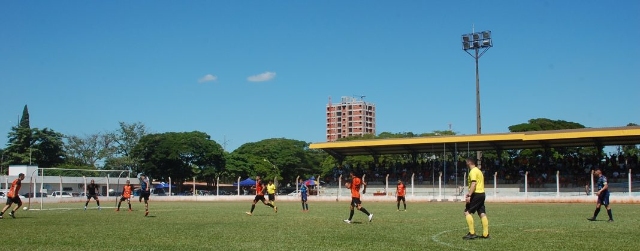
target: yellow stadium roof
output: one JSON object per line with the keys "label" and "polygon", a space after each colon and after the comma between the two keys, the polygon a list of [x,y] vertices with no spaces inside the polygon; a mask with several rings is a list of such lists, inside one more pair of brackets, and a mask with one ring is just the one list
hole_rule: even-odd
{"label": "yellow stadium roof", "polygon": [[321,149],[335,156],[371,155],[388,154],[427,153],[450,152],[457,148],[458,151],[475,151],[542,148],[549,147],[577,147],[623,145],[633,145],[640,144],[640,126],[601,128],[575,129],[571,130],[541,131],[492,134],[443,136],[365,140],[318,143],[311,144],[310,149]]}

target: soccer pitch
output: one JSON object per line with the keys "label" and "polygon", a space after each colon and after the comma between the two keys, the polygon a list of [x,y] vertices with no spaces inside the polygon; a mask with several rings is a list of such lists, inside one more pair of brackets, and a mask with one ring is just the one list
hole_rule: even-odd
{"label": "soccer pitch", "polygon": [[[0,220],[0,226],[3,243],[1,249],[10,250],[26,249],[65,250],[114,250],[119,249],[170,250],[372,250],[637,250],[640,243],[637,238],[640,234],[638,205],[612,205],[615,223],[606,223],[606,210],[602,210],[596,223],[585,220],[592,215],[595,204],[517,204],[487,203],[487,211],[490,222],[491,240],[461,240],[467,231],[463,213],[464,203],[409,203],[407,212],[396,211],[396,203],[369,202],[365,200],[362,205],[375,215],[370,224],[363,213],[356,211],[353,224],[349,225],[343,222],[349,215],[348,202],[310,202],[310,212],[301,212],[300,203],[288,202],[277,203],[279,210],[277,214],[264,205],[258,204],[252,217],[245,214],[250,208],[251,202],[150,202],[150,217],[144,217],[143,203],[133,202],[133,212],[124,211],[116,212],[111,208],[95,209],[95,202],[91,201],[89,210],[82,211],[83,204],[47,204],[48,208],[77,208],[69,210],[18,211],[14,220],[5,213],[5,219]],[[481,234],[482,229],[479,218],[475,215],[476,231]],[[103,206],[113,207],[114,203],[102,200]]]}

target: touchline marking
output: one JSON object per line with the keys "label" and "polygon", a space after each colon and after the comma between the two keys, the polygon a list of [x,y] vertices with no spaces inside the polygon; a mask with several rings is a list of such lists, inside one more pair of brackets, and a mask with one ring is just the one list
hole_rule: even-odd
{"label": "touchline marking", "polygon": [[[446,246],[452,248],[462,250],[474,251],[473,249],[469,249],[467,248],[461,247],[442,241],[439,240],[439,236],[453,231],[466,230],[469,228],[460,228],[458,229],[446,230],[432,236],[431,239],[438,244]],[[503,225],[504,224],[498,224],[496,225],[492,225],[492,227]]]}
{"label": "touchline marking", "polygon": [[[78,208],[46,208],[42,209],[36,208],[30,208],[26,211],[45,211],[64,210],[82,210],[85,208],[76,207]],[[114,209],[117,207],[101,207],[101,209]],[[87,210],[99,210],[96,208],[87,208]]]}

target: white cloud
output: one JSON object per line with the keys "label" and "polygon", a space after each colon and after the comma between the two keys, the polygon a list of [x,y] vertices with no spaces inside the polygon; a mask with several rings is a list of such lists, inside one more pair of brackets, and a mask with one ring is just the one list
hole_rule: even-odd
{"label": "white cloud", "polygon": [[202,77],[203,78],[198,79],[198,83],[202,83],[206,82],[215,81],[219,78],[218,77],[211,74],[208,74]]}
{"label": "white cloud", "polygon": [[276,77],[276,73],[267,71],[268,72],[266,72],[256,75],[248,77],[247,80],[251,82],[261,82],[268,81]]}

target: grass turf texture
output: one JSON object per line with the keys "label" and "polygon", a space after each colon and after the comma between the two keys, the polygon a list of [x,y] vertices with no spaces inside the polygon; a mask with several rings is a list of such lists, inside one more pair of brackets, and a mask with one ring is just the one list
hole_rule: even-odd
{"label": "grass turf texture", "polygon": [[[47,208],[78,208],[73,210],[18,211],[14,220],[5,213],[5,219],[0,220],[0,228],[3,242],[2,249],[9,250],[27,249],[66,250],[113,250],[120,249],[169,250],[205,249],[228,250],[422,250],[430,249],[451,250],[638,250],[640,230],[637,205],[613,205],[615,223],[607,223],[606,209],[602,209],[597,222],[590,222],[585,219],[593,215],[594,204],[507,204],[493,203],[487,204],[492,239],[464,241],[461,237],[468,233],[463,214],[464,203],[408,203],[408,212],[397,212],[395,203],[364,202],[364,206],[375,215],[371,224],[363,213],[355,211],[354,224],[348,225],[342,221],[349,216],[348,202],[310,202],[310,212],[301,212],[300,203],[287,202],[277,203],[279,210],[276,215],[272,209],[260,204],[256,205],[254,216],[244,215],[251,207],[251,202],[150,202],[150,217],[144,217],[143,203],[134,202],[134,212],[123,211],[117,212],[112,209],[95,210],[95,203],[91,201],[90,210],[82,211],[83,204],[48,204]],[[480,221],[476,214],[474,218],[477,233],[481,235],[482,229]],[[103,201],[103,206],[114,206]]]}

